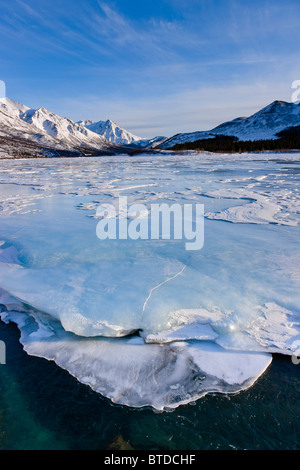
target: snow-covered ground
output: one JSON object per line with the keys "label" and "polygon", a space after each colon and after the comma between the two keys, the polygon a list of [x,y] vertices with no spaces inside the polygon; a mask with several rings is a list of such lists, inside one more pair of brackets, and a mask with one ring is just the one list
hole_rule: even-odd
{"label": "snow-covered ground", "polygon": [[[16,322],[21,332],[21,341],[27,353],[54,361],[78,379],[114,402],[137,407],[148,405],[160,410],[175,408],[181,404],[193,401],[210,392],[233,393],[249,388],[271,364],[272,353],[298,354],[300,346],[300,250],[299,243],[300,197],[299,192],[300,154],[218,155],[201,154],[169,155],[158,156],[45,159],[2,161],[0,171],[0,299],[2,320]],[[98,240],[96,210],[101,203],[114,203],[120,195],[128,197],[128,203],[205,204],[205,242],[201,251],[186,252],[184,240]]]}

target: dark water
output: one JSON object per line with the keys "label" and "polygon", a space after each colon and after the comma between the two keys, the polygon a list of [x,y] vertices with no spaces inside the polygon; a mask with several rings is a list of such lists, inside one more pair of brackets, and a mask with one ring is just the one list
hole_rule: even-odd
{"label": "dark water", "polygon": [[299,399],[300,365],[294,365],[289,357],[275,356],[271,366],[252,388],[234,396],[215,395],[207,396],[195,403],[180,407],[172,413],[156,413],[151,409],[136,410],[121,406],[116,406],[77,381],[53,363],[43,359],[27,356],[19,342],[19,332],[14,324],[6,325],[0,321],[0,339],[6,343],[7,365],[0,365],[0,449],[81,449],[105,449],[120,447],[149,450],[260,449],[272,449],[295,450],[299,447],[300,426],[299,422],[300,410]]}

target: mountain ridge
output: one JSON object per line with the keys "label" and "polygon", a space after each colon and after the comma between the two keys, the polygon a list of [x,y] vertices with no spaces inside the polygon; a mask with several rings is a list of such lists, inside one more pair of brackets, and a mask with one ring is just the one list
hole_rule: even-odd
{"label": "mountain ridge", "polygon": [[41,149],[43,147],[57,151],[75,152],[75,154],[85,154],[89,152],[93,153],[98,152],[102,153],[103,151],[119,153],[124,147],[112,144],[103,137],[89,130],[68,118],[62,117],[48,110],[44,107],[34,109],[12,100],[6,97],[0,99],[0,138],[15,139],[23,142],[28,140],[28,146],[32,148],[31,142],[35,144],[37,148]]}
{"label": "mountain ridge", "polygon": [[158,136],[149,139],[137,136],[120,126],[112,120],[109,119],[105,121],[100,121],[94,122],[90,120],[78,121],[78,123],[84,126],[88,129],[106,138],[109,142],[117,144],[127,145],[142,148],[148,148],[153,145],[158,144],[167,139],[167,137],[163,136]]}
{"label": "mountain ridge", "polygon": [[201,131],[189,133],[181,133],[174,135],[158,146],[161,149],[169,149],[176,145],[207,139],[211,139],[221,135],[235,137],[242,141],[251,141],[273,139],[278,139],[277,134],[282,131],[290,127],[300,125],[300,102],[299,104],[276,100],[252,115],[248,117],[239,117],[221,124],[209,131]]}
{"label": "mountain ridge", "polygon": [[[68,118],[59,116],[43,107],[36,109],[31,108],[8,98],[0,98],[0,155],[10,150],[8,142],[16,155],[20,153],[16,150],[19,145],[29,149],[28,153],[35,147],[36,154],[55,155],[68,152],[68,155],[105,154],[115,154],[156,150],[168,150],[189,143],[206,140],[210,142],[218,138],[233,138],[237,141],[244,142],[248,141],[277,140],[281,132],[300,126],[300,103],[292,103],[277,100],[266,106],[249,117],[239,117],[221,124],[209,131],[200,131],[188,133],[179,133],[169,138],[162,136],[158,136],[151,139],[142,138],[131,133],[111,120],[94,122],[90,120],[75,122]],[[214,148],[214,144],[209,147]]]}
{"label": "mountain ridge", "polygon": [[62,117],[43,107],[36,109],[30,108],[18,102],[5,97],[0,99],[0,154],[1,158],[9,157],[10,151],[12,156],[29,155],[31,151],[34,156],[61,156],[62,154],[67,156],[96,155],[111,155],[123,153],[128,153],[127,147],[112,143],[103,137],[91,131],[85,127],[67,118]]}
{"label": "mountain ridge", "polygon": [[77,123],[82,125],[86,128],[106,138],[110,142],[112,143],[129,144],[144,140],[143,138],[135,135],[121,127],[113,121],[109,119],[105,121],[100,121],[94,122],[89,120],[85,121],[80,121]]}

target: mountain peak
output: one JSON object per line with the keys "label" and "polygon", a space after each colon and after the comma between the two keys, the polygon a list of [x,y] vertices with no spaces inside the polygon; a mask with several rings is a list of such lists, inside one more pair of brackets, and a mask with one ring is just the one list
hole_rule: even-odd
{"label": "mountain peak", "polygon": [[14,135],[18,137],[27,138],[43,145],[47,145],[52,148],[71,149],[76,149],[80,148],[98,150],[106,149],[111,146],[107,140],[102,136],[98,135],[68,118],[64,118],[43,107],[37,109],[33,109],[7,98],[2,98],[0,101],[0,109],[1,113],[0,120],[2,126],[5,126],[7,135]]}
{"label": "mountain peak", "polygon": [[88,126],[94,124],[94,122],[90,120],[82,120],[84,121],[79,121],[77,122],[79,125],[87,127]]}
{"label": "mountain peak", "polygon": [[105,121],[105,125],[113,127],[118,127],[118,125],[113,121],[109,119]]}
{"label": "mountain peak", "polygon": [[187,134],[181,134],[172,137],[164,142],[159,148],[171,148],[177,144],[192,142],[203,139],[212,138],[221,135],[236,137],[242,141],[253,140],[251,141],[259,140],[278,139],[277,134],[282,131],[290,127],[300,126],[300,104],[291,103],[281,100],[276,100],[249,117],[237,118],[219,125],[210,131],[202,132],[201,131]]}
{"label": "mountain peak", "polygon": [[22,104],[7,97],[4,97],[0,99],[0,110],[12,116],[18,116],[18,117],[23,113],[30,109],[26,106]]}
{"label": "mountain peak", "polygon": [[276,112],[281,109],[288,108],[288,109],[293,107],[294,105],[294,103],[285,102],[285,101],[276,100],[261,110],[261,112],[265,111]]}
{"label": "mountain peak", "polygon": [[110,142],[116,144],[129,145],[134,144],[140,141],[147,140],[137,136],[133,134],[121,127],[113,121],[109,119],[105,121],[92,122],[90,121],[79,121],[82,122],[91,122],[91,124],[85,124],[85,127],[91,131],[106,138]]}

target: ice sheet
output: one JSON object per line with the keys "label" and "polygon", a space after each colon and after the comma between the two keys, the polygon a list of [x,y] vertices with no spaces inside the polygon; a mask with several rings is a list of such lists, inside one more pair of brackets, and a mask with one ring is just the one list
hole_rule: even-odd
{"label": "ice sheet", "polygon": [[[0,169],[0,299],[3,320],[16,322],[21,332],[21,341],[27,353],[52,360],[98,392],[115,402],[137,407],[149,405],[161,410],[192,401],[210,392],[234,393],[250,386],[269,366],[272,353],[294,354],[300,341],[299,214],[299,155],[189,155],[67,159],[4,161]],[[200,203],[205,205],[205,240],[203,250],[187,253],[181,240],[112,241],[105,244],[96,237],[96,208],[104,202],[114,203],[119,195],[126,195],[129,203]]]}
{"label": "ice sheet", "polygon": [[2,314],[4,321],[12,321],[19,325],[21,332],[21,341],[27,353],[52,360],[83,383],[116,403],[134,407],[150,406],[158,410],[169,410],[198,399],[208,393],[216,392],[223,393],[236,393],[251,386],[270,364],[273,357],[265,353],[260,354],[228,351],[217,345],[204,342],[195,343],[174,342],[167,345],[153,344],[145,344],[142,338],[134,337],[113,339],[103,338],[82,338],[65,331],[58,322],[45,315],[32,312],[30,316],[14,311]]}

